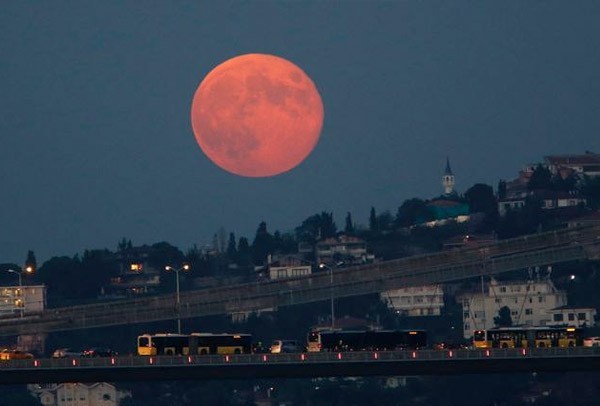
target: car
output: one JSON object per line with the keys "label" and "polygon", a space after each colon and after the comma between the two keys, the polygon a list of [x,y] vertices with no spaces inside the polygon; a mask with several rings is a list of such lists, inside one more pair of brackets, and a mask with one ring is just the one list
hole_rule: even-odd
{"label": "car", "polygon": [[464,349],[468,349],[470,348],[469,344],[456,342],[441,342],[434,344],[434,349],[439,350],[451,350]]}
{"label": "car", "polygon": [[6,360],[27,359],[32,359],[34,358],[33,354],[32,354],[28,352],[17,350],[5,349],[1,351],[0,352],[0,360]]}
{"label": "car", "polygon": [[67,358],[80,357],[83,355],[81,351],[72,350],[71,348],[59,348],[54,351],[52,355],[52,358]]}
{"label": "car", "polygon": [[293,340],[274,340],[270,348],[270,353],[294,353],[300,351],[300,346],[297,341]]}
{"label": "car", "polygon": [[583,346],[586,347],[600,347],[600,337],[596,336],[597,337],[588,337],[584,338],[583,342]]}
{"label": "car", "polygon": [[87,357],[111,357],[117,355],[116,353],[108,348],[104,347],[92,347],[94,348],[87,349],[82,352],[82,356]]}

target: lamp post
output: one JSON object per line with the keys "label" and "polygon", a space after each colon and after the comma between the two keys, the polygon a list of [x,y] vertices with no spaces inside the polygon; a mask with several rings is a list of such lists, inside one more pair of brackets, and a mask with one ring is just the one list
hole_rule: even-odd
{"label": "lamp post", "polygon": [[320,270],[321,269],[327,268],[329,270],[330,280],[330,296],[331,316],[331,329],[333,330],[335,327],[335,320],[334,305],[333,284],[333,268],[323,263],[319,264],[319,266]]}
{"label": "lamp post", "polygon": [[5,270],[10,273],[16,274],[18,277],[18,282],[19,290],[18,288],[20,299],[19,297],[20,304],[19,308],[20,312],[20,317],[24,317],[24,303],[22,286],[22,277],[23,273],[27,273],[28,274],[33,272],[33,267],[29,266],[27,266],[24,270],[20,271],[9,269]]}
{"label": "lamp post", "polygon": [[171,266],[165,266],[165,271],[171,271],[175,272],[176,278],[176,301],[177,323],[177,333],[181,335],[181,329],[180,306],[180,294],[179,271],[187,271],[191,268],[189,264],[185,264],[180,268],[175,268]]}

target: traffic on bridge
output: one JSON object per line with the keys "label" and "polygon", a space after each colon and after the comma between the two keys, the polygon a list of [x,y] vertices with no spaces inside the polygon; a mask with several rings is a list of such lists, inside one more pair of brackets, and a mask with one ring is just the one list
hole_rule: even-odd
{"label": "traffic on bridge", "polygon": [[0,384],[75,382],[174,380],[182,379],[191,380],[270,378],[419,375],[441,375],[477,373],[579,371],[600,370],[600,347],[582,347],[578,348],[498,349],[476,350],[463,349],[442,351],[430,350],[396,351],[380,351],[264,354],[244,354],[192,356],[160,356],[152,357],[130,356],[90,358],[34,359],[5,361],[0,364]]}

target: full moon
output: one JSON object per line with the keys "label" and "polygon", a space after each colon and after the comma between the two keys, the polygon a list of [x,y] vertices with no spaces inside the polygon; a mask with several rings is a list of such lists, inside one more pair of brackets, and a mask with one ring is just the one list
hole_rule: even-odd
{"label": "full moon", "polygon": [[322,129],[324,113],[322,100],[314,83],[302,69],[285,59],[268,54],[247,54],[232,58],[215,67],[201,82],[194,95],[191,108],[192,127],[196,140],[203,151],[216,165],[231,173],[247,177],[269,177],[289,171],[298,165],[311,153],[318,141]]}

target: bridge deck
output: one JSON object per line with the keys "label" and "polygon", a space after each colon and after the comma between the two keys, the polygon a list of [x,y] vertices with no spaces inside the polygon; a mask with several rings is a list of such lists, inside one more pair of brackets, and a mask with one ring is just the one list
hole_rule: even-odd
{"label": "bridge deck", "polygon": [[468,374],[472,373],[600,371],[600,347],[582,348],[526,349],[459,350],[449,351],[421,350],[417,351],[269,354],[249,354],[235,355],[138,357],[46,359],[5,361],[0,364],[0,384],[71,382],[100,382],[166,380],[192,380],[319,377],[342,376],[387,376]]}

